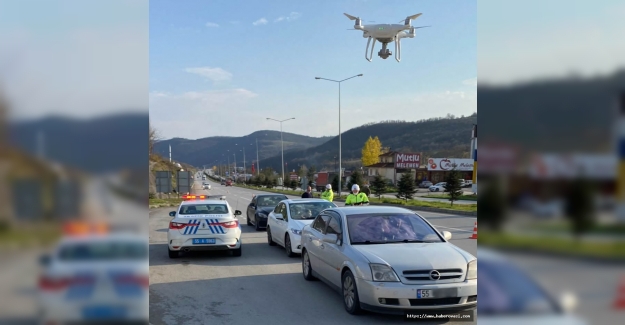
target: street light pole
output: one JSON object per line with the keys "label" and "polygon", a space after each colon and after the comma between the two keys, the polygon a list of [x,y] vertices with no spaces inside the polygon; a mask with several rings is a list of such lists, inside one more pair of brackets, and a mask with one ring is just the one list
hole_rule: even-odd
{"label": "street light pole", "polygon": [[284,178],[284,159],[283,152],[284,154],[283,140],[283,136],[282,131],[283,133],[282,123],[289,120],[293,120],[296,118],[291,118],[283,120],[278,120],[270,118],[267,118],[267,120],[271,120],[276,121],[280,123],[280,129],[281,137],[282,151],[281,156],[282,154],[282,162],[281,160],[282,166],[282,187],[284,188],[285,179]]}
{"label": "street light pole", "polygon": [[257,156],[257,176],[259,176],[260,170],[259,157],[258,140],[256,137]]}
{"label": "street light pole", "polygon": [[247,177],[246,164],[245,151],[245,147],[243,146],[243,154],[244,162],[243,160],[244,166],[244,174],[245,180],[247,183]]}
{"label": "street light pole", "polygon": [[341,180],[342,176],[342,144],[341,121],[341,82],[357,77],[363,76],[363,74],[359,74],[342,80],[334,80],[325,78],[317,77],[314,78],[319,80],[319,79],[333,82],[338,83],[339,87],[339,92],[338,96],[339,100],[339,168],[338,172],[339,176],[338,183],[338,195],[340,198],[341,194],[342,184]]}

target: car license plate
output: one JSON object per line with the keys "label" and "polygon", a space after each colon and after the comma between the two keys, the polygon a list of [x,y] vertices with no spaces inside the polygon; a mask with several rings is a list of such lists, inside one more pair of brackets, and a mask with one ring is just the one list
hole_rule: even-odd
{"label": "car license plate", "polygon": [[217,241],[213,238],[196,238],[194,239],[193,240],[193,244],[215,244],[216,242]]}
{"label": "car license plate", "polygon": [[126,316],[126,312],[125,308],[117,306],[90,306],[88,307],[84,307],[82,312],[83,318],[92,320],[109,319],[122,319]]}
{"label": "car license plate", "polygon": [[433,290],[426,290],[418,289],[417,292],[417,299],[430,298],[434,298],[434,294]]}

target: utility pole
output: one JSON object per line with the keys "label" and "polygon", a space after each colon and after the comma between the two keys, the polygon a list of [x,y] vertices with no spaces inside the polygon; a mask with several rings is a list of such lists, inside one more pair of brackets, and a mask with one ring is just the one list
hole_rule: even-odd
{"label": "utility pole", "polygon": [[257,155],[257,176],[259,176],[260,171],[259,156],[258,143],[258,139],[256,138]]}

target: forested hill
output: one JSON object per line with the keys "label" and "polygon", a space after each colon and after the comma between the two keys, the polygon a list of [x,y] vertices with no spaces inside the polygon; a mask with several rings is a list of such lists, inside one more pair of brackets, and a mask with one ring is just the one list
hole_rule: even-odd
{"label": "forested hill", "polygon": [[[382,147],[391,147],[391,150],[405,152],[422,152],[424,157],[441,157],[470,158],[470,143],[472,126],[477,123],[477,113],[467,117],[456,117],[450,116],[443,118],[434,118],[415,122],[395,121],[389,121],[365,125],[344,132],[342,136],[342,154],[344,167],[360,167],[361,150],[368,138],[378,136],[382,143]],[[335,158],[338,154],[338,136],[318,146],[300,150],[292,150],[285,153],[284,158],[289,170],[297,169],[297,165],[316,166],[317,170],[324,167],[329,168],[334,168]],[[278,170],[281,164],[280,155],[267,159],[261,159],[261,167],[271,167]]]}

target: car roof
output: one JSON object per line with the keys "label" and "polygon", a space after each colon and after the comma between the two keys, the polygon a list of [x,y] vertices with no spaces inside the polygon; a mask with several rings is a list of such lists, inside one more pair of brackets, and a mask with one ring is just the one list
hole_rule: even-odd
{"label": "car roof", "polygon": [[355,206],[351,207],[340,207],[328,209],[336,211],[345,215],[369,214],[376,213],[409,213],[416,214],[414,211],[403,208],[398,207],[380,206]]}
{"label": "car roof", "polygon": [[332,203],[324,199],[316,198],[307,198],[309,199],[304,198],[302,199],[289,199],[281,201],[289,204],[296,203],[307,203],[322,202],[326,201],[324,202]]}
{"label": "car roof", "polygon": [[258,197],[271,196],[283,196],[287,197],[285,196],[287,195],[279,193],[275,193],[273,194],[258,194],[254,195],[254,197]]}

